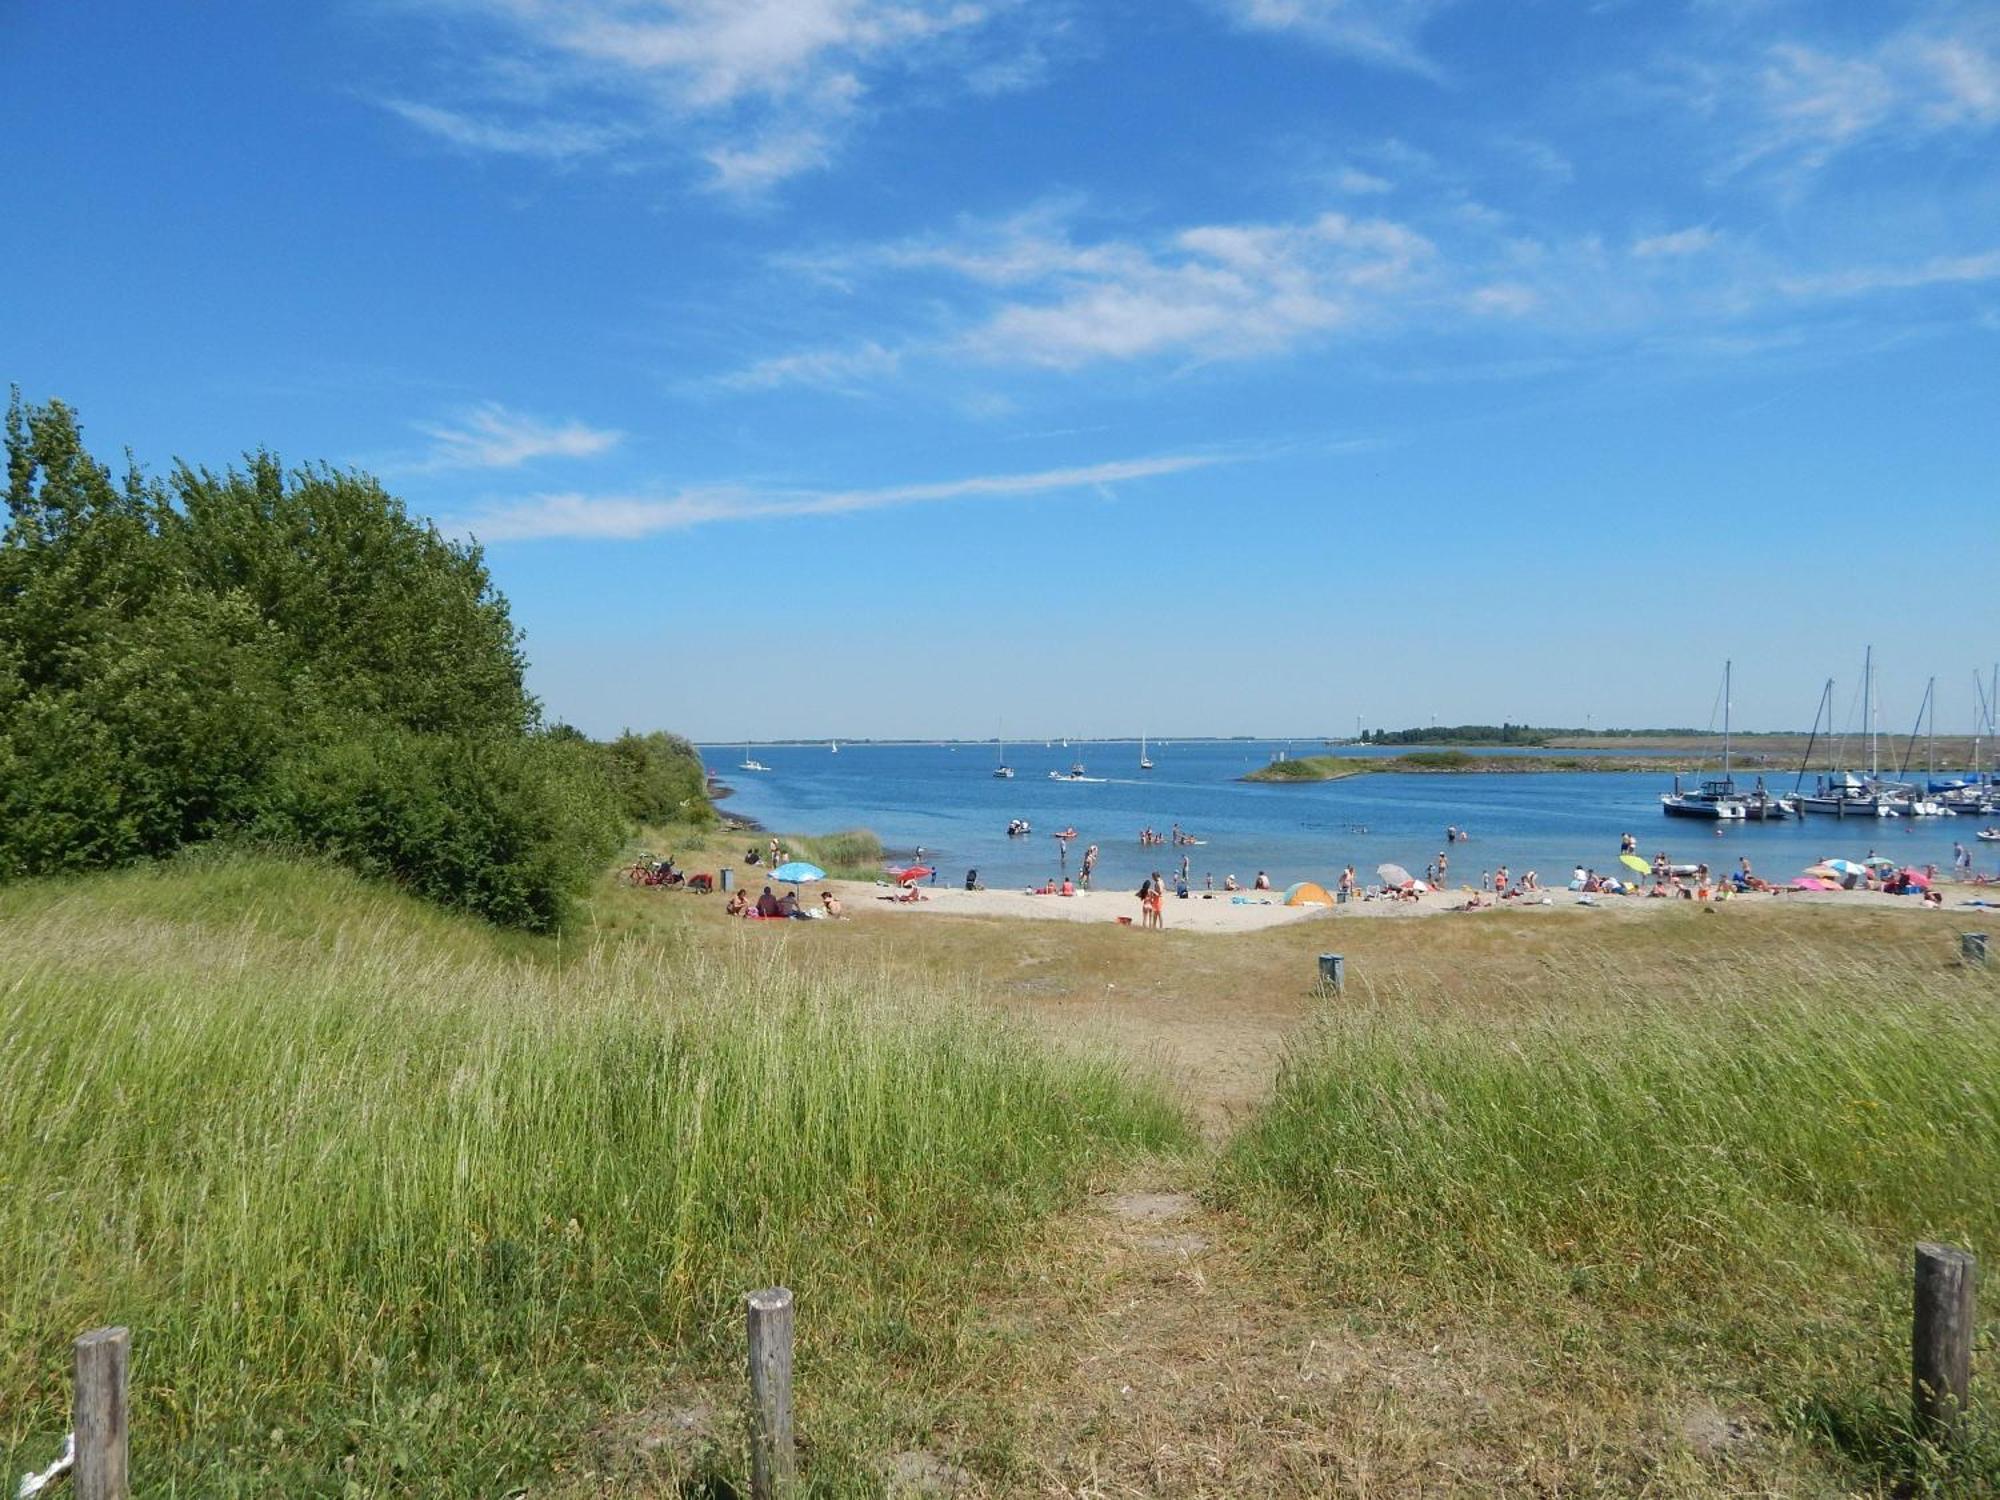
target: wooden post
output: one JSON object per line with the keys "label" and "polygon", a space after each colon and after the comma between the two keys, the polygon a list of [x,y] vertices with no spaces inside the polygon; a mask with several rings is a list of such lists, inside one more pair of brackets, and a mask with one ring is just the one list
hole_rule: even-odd
{"label": "wooden post", "polygon": [[74,1431],[76,1441],[74,1479],[76,1500],[128,1500],[128,1381],[129,1331],[122,1327],[103,1327],[85,1334],[75,1342]]}
{"label": "wooden post", "polygon": [[1912,1355],[1914,1416],[1920,1434],[1947,1445],[1956,1435],[1969,1399],[1970,1363],[1974,1318],[1976,1260],[1969,1251],[1932,1243],[1919,1243],[1915,1249]]}
{"label": "wooden post", "polygon": [[792,1400],[793,1340],[793,1299],[790,1290],[780,1287],[753,1292],[746,1298],[749,1376],[751,1399],[751,1493],[754,1500],[786,1500],[795,1493],[796,1463]]}

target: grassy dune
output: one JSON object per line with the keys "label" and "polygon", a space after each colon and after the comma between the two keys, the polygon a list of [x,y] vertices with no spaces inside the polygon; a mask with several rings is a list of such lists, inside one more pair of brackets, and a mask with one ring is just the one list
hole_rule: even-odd
{"label": "grassy dune", "polygon": [[1220,1197],[1311,1248],[1335,1295],[1426,1317],[1541,1330],[1545,1357],[1598,1365],[1608,1385],[1664,1370],[1752,1404],[1792,1437],[1841,1455],[1855,1477],[1966,1496],[2000,1490],[2000,1438],[1990,1383],[1973,1450],[1950,1468],[1905,1431],[1910,1245],[1922,1238],[2000,1250],[2000,997],[1990,976],[1943,966],[1893,965],[1821,951],[1782,974],[1714,963],[1675,978],[1587,950],[1511,986],[1480,1019],[1424,993],[1424,981],[1388,985],[1324,1016],[1287,1060],[1271,1108],[1228,1149],[1217,1180]]}
{"label": "grassy dune", "polygon": [[210,861],[0,892],[0,1427],[9,1473],[43,1462],[65,1430],[68,1341],[86,1326],[124,1321],[134,1332],[134,1465],[149,1492],[493,1495],[577,1467],[604,1415],[719,1378],[733,1400],[739,1292],[781,1280],[799,1292],[814,1472],[829,1486],[862,1485],[887,1444],[924,1429],[960,1374],[959,1306],[1104,1159],[1181,1143],[1184,1126],[1163,1100],[1104,1063],[1052,1053],[934,986],[916,1014],[864,967],[808,973],[766,953],[664,937],[566,944],[496,936],[326,870],[274,861]]}

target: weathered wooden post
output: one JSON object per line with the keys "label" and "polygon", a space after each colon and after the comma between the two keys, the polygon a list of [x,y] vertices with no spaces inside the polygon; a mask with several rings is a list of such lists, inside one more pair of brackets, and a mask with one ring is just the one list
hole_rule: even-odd
{"label": "weathered wooden post", "polygon": [[73,1405],[75,1444],[74,1486],[77,1500],[128,1500],[128,1369],[130,1334],[125,1327],[103,1327],[87,1333],[75,1341],[75,1377]]}
{"label": "weathered wooden post", "polygon": [[792,1399],[793,1344],[793,1297],[789,1289],[778,1287],[753,1292],[746,1298],[749,1376],[751,1399],[751,1493],[754,1500],[787,1500],[795,1493],[796,1465]]}
{"label": "weathered wooden post", "polygon": [[1971,1346],[1974,1324],[1976,1259],[1969,1251],[1932,1243],[1920,1243],[1915,1247],[1912,1353],[1912,1388],[1917,1431],[1941,1444],[1949,1444],[1957,1434],[1969,1400]]}

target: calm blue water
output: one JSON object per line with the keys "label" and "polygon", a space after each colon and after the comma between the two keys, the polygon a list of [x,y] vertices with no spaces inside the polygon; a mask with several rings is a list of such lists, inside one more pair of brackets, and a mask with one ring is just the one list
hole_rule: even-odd
{"label": "calm blue water", "polygon": [[[922,846],[953,884],[974,866],[988,885],[1026,885],[1058,868],[1053,831],[1073,824],[1072,865],[1088,842],[1101,845],[1100,888],[1135,887],[1150,870],[1172,871],[1185,851],[1195,883],[1233,873],[1246,885],[1261,868],[1280,886],[1299,879],[1330,881],[1350,862],[1366,877],[1387,860],[1419,873],[1443,849],[1447,824],[1469,829],[1473,839],[1449,849],[1453,885],[1505,863],[1515,875],[1534,868],[1546,884],[1563,883],[1576,862],[1606,870],[1615,864],[1622,831],[1636,833],[1645,856],[1664,849],[1674,861],[1729,866],[1746,854],[1761,875],[1789,877],[1822,857],[1861,858],[1874,849],[1914,865],[1932,861],[1949,870],[1954,838],[1972,848],[1980,869],[1993,869],[1996,846],[1974,841],[1975,819],[1837,821],[1830,818],[1734,826],[1717,838],[1711,824],[1664,817],[1657,799],[1671,777],[1642,773],[1385,775],[1306,785],[1246,785],[1237,780],[1288,748],[1293,755],[1324,752],[1309,742],[1177,741],[1149,746],[1156,770],[1140,773],[1137,742],[1009,746],[1015,781],[993,779],[994,745],[867,746],[756,747],[770,773],[740,772],[741,747],[706,747],[706,762],[736,791],[723,807],[773,829],[806,834],[870,827],[898,854]],[[1165,834],[1175,822],[1208,844],[1187,850],[1139,846],[1137,832],[1148,825]],[[1046,778],[1075,759],[1105,784],[1059,784]],[[1024,840],[1004,835],[1009,818],[1029,819],[1036,831]],[[1770,778],[1773,790],[1790,791],[1787,776]]]}

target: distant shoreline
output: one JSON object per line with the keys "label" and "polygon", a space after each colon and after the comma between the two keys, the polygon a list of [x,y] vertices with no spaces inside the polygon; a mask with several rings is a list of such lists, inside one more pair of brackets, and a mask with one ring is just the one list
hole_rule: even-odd
{"label": "distant shoreline", "polygon": [[[1476,755],[1458,750],[1416,752],[1393,757],[1313,756],[1275,761],[1238,779],[1243,782],[1263,784],[1312,783],[1342,780],[1364,775],[1523,774],[1641,772],[1689,775],[1714,767],[1697,760],[1655,755],[1642,757],[1624,756]],[[1753,755],[1732,770],[1754,775],[1790,768]]]}

